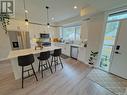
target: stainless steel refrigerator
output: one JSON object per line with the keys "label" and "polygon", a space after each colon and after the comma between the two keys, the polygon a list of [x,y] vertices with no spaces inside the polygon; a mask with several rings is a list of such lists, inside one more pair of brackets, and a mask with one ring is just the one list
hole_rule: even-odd
{"label": "stainless steel refrigerator", "polygon": [[25,49],[30,48],[30,41],[29,32],[23,31],[9,31],[8,33],[11,45],[13,51],[14,50]]}

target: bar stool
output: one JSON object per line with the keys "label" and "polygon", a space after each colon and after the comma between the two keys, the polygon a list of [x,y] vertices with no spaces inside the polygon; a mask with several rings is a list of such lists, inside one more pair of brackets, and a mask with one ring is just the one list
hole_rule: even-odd
{"label": "bar stool", "polygon": [[[62,69],[63,68],[63,64],[62,63],[60,55],[61,57],[61,49],[55,49],[53,54],[50,55],[52,56],[51,63],[51,67],[54,62],[55,66],[55,72],[56,70],[56,66],[60,64],[61,64]],[[60,63],[59,64],[59,62],[60,62]]]}
{"label": "bar stool", "polygon": [[[18,65],[22,67],[22,89],[24,85],[24,79],[25,79],[32,76],[34,75],[36,79],[36,81],[38,81],[37,77],[35,73],[35,71],[32,64],[34,63],[34,58],[33,54],[28,54],[30,55],[19,56],[18,59]],[[26,70],[24,70],[24,67],[28,66],[31,65],[31,68]],[[26,77],[24,77],[24,73],[27,72],[28,72],[28,76]],[[33,71],[33,74],[31,75],[29,71]]]}
{"label": "bar stool", "polygon": [[39,57],[37,57],[39,61],[39,65],[38,69],[39,73],[41,69],[42,77],[43,79],[43,71],[50,69],[51,73],[53,73],[52,70],[51,66],[48,59],[50,58],[50,51],[45,51],[47,52],[41,52]]}

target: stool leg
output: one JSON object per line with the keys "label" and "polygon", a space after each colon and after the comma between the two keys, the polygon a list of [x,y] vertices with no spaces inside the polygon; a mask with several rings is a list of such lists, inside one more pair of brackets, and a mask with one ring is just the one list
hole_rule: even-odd
{"label": "stool leg", "polygon": [[48,69],[48,66],[46,60],[44,61],[45,63],[43,65],[44,69],[42,70]]}
{"label": "stool leg", "polygon": [[57,66],[59,63],[58,57],[57,56],[56,60],[57,58]]}
{"label": "stool leg", "polygon": [[45,60],[46,65],[45,69],[48,69],[49,68],[47,60]]}
{"label": "stool leg", "polygon": [[41,69],[42,79],[43,77],[43,61],[41,61],[42,66],[41,64]]}
{"label": "stool leg", "polygon": [[56,70],[56,66],[57,64],[55,56],[54,58],[55,68],[55,72]]}
{"label": "stool leg", "polygon": [[63,69],[63,66],[60,56],[59,57],[60,63]]}
{"label": "stool leg", "polygon": [[39,62],[38,72],[40,72],[40,59]]}
{"label": "stool leg", "polygon": [[52,73],[53,73],[49,60],[47,60],[49,67],[49,68],[51,72]]}
{"label": "stool leg", "polygon": [[35,74],[36,81],[38,81],[37,77],[32,64],[31,65],[32,69],[34,76]]}
{"label": "stool leg", "polygon": [[52,55],[51,63],[51,67],[52,67],[53,61],[53,57]]}
{"label": "stool leg", "polygon": [[22,65],[22,89],[24,85],[23,86],[24,82],[24,67]]}

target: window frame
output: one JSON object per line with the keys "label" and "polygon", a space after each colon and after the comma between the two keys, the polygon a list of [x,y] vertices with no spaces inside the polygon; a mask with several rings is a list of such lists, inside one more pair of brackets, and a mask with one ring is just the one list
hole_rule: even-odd
{"label": "window frame", "polygon": [[[74,40],[73,38],[72,42],[73,40],[80,41],[80,39],[77,39],[77,34],[76,36],[77,32],[77,29],[75,28],[80,27],[80,31],[79,31],[81,34],[81,25],[75,25],[77,26],[72,26],[60,27],[62,28],[61,31],[62,29],[61,33],[63,34],[60,34],[62,39],[65,40],[67,39],[64,39],[63,35],[64,37],[64,28],[74,28]],[[80,35],[79,36],[80,38]]]}
{"label": "window frame", "polygon": [[119,13],[119,15],[123,15],[127,13],[127,8],[126,10],[122,10],[112,13],[108,14],[107,21],[108,22],[118,21],[122,20],[127,19],[127,18],[116,18],[112,19],[114,18],[110,19],[110,17],[115,16],[117,16]]}

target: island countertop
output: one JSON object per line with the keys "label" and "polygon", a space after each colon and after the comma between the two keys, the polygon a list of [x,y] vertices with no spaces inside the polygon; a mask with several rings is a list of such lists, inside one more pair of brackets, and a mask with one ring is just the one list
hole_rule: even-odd
{"label": "island countertop", "polygon": [[20,50],[16,50],[10,51],[8,56],[7,59],[12,59],[17,57],[20,56],[31,54],[39,54],[40,52],[51,51],[55,50],[56,49],[60,49],[62,47],[54,46],[50,46],[46,47],[43,47],[43,49],[41,49],[37,50],[39,49],[35,50],[34,48],[24,49]]}
{"label": "island countertop", "polygon": [[[22,71],[20,66],[18,64],[18,56],[28,55],[29,54],[33,54],[35,58],[35,60],[33,64],[33,66],[35,70],[36,73],[38,70],[38,66],[39,66],[37,58],[38,54],[40,54],[42,52],[48,51],[52,51],[56,49],[61,49],[61,47],[53,46],[54,45],[50,46],[41,48],[43,49],[37,50],[39,49],[36,50],[33,48],[18,50],[10,51],[9,55],[8,56],[8,60],[9,58],[12,66],[12,68],[14,75],[14,76],[16,80],[21,78],[21,71]],[[30,68],[28,67],[26,68],[24,69],[26,69]]]}

